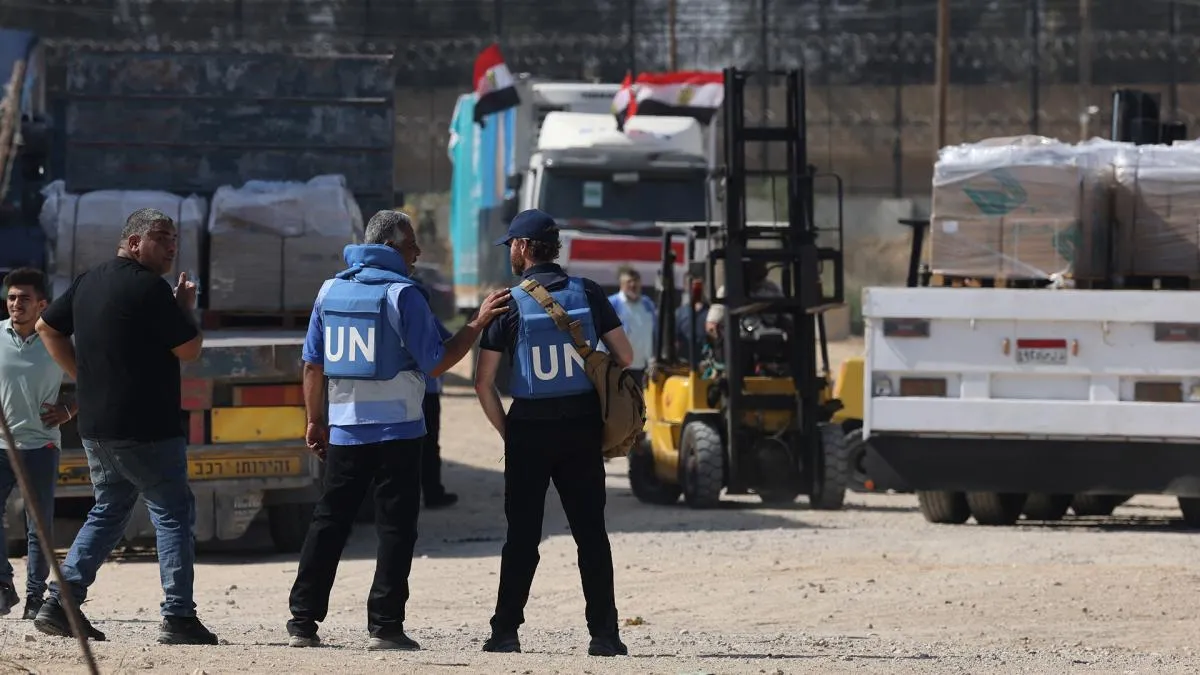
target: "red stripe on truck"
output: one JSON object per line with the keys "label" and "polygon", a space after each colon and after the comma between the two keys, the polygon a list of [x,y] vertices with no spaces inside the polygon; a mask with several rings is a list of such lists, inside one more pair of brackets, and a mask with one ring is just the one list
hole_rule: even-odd
{"label": "red stripe on truck", "polygon": [[1064,339],[1017,339],[1017,348],[1022,349],[1066,349],[1068,342]]}
{"label": "red stripe on truck", "polygon": [[[569,257],[571,261],[587,262],[591,261],[634,262],[653,262],[660,261],[662,256],[662,242],[658,240],[633,241],[573,239],[570,244]],[[677,263],[682,264],[685,252],[683,243],[673,243],[672,247],[676,255]]]}

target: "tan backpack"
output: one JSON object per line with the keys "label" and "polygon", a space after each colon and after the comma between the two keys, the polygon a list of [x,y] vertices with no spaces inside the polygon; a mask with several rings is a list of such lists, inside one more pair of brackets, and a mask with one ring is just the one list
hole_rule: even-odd
{"label": "tan backpack", "polygon": [[630,373],[619,366],[610,354],[594,349],[586,343],[579,320],[571,321],[564,309],[541,284],[531,279],[526,279],[520,284],[520,288],[531,295],[543,308],[553,320],[558,328],[571,336],[573,347],[584,361],[586,374],[598,393],[604,425],[602,449],[606,459],[626,456],[643,430],[646,417],[646,410],[643,390]]}

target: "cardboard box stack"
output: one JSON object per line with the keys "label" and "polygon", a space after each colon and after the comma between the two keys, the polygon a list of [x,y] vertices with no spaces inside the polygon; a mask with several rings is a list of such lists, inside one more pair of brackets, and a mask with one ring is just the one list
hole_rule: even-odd
{"label": "cardboard box stack", "polygon": [[1115,263],[1117,273],[1123,276],[1173,276],[1200,278],[1200,143],[1183,143],[1171,146],[1141,146],[1118,153],[1114,160],[1115,187],[1113,216],[1117,233]]}
{"label": "cardboard box stack", "polygon": [[210,280],[209,310],[271,313],[309,310],[322,283],[344,267],[343,252],[345,245],[362,240],[363,224],[361,213],[342,176],[316,176],[306,183],[250,181],[240,188],[222,186],[214,196],[208,228],[210,239],[209,273]]}
{"label": "cardboard box stack", "polygon": [[1045,137],[1026,136],[994,139],[942,149],[934,172],[930,263],[934,273],[975,278],[1016,278],[1045,279],[1054,274],[1071,274],[1079,279],[1104,272],[1093,267],[1104,235],[1088,222],[1085,228],[1084,189],[1087,164],[1074,147]]}

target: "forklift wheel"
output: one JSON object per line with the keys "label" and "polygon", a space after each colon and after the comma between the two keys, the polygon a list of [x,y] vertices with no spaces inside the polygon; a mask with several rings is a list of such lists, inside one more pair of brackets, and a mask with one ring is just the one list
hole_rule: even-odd
{"label": "forklift wheel", "polygon": [[661,505],[671,505],[677,502],[682,491],[680,485],[663,482],[656,474],[653,452],[648,436],[644,436],[630,450],[628,456],[628,473],[632,492],[639,501],[650,504]]}
{"label": "forklift wheel", "polygon": [[708,420],[697,419],[685,424],[681,439],[681,485],[685,501],[692,508],[712,508],[717,506],[724,486],[724,451],[719,430]]}
{"label": "forklift wheel", "polygon": [[810,507],[817,510],[840,510],[843,506],[850,475],[850,459],[844,431],[840,424],[824,423],[819,425],[821,438],[821,444],[824,461],[824,473],[821,479],[819,489],[809,496]]}

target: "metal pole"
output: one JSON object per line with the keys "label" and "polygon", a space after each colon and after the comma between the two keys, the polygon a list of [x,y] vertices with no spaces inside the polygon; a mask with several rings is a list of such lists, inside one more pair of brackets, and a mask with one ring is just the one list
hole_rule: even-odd
{"label": "metal pole", "polygon": [[1170,78],[1169,83],[1168,96],[1172,119],[1176,119],[1178,115],[1178,37],[1180,21],[1178,3],[1174,0],[1169,1],[1169,28],[1170,48],[1167,53],[1171,63],[1168,69]]}
{"label": "metal pole", "polygon": [[[764,72],[760,75],[761,121],[761,126],[768,127],[768,109],[770,104],[769,89],[772,78],[766,74],[770,67],[770,62],[768,44],[768,0],[761,0],[760,7],[760,27],[761,67]],[[764,144],[760,144],[760,168],[765,172],[769,167],[769,148]],[[774,176],[769,176],[770,186],[774,186]],[[772,189],[772,197],[774,200],[774,193]],[[776,207],[773,202],[772,207]]]}
{"label": "metal pole", "polygon": [[[897,58],[894,70],[894,116],[893,120],[894,134],[893,146],[894,198],[901,198],[904,192],[903,169],[903,128],[904,124],[903,107],[904,63],[902,59]],[[893,8],[895,15],[893,50],[899,56],[901,37],[903,33],[903,0],[893,0]]]}
{"label": "metal pole", "polygon": [[676,0],[668,0],[668,15],[669,61],[668,65],[669,71],[673,72],[677,71],[677,47],[676,24]]}
{"label": "metal pole", "polygon": [[493,5],[493,11],[494,33],[495,41],[499,46],[502,42],[501,38],[502,34],[503,0],[494,0]]}
{"label": "metal pole", "polygon": [[1030,42],[1029,87],[1030,121],[1029,123],[1030,133],[1035,135],[1039,134],[1040,104],[1040,23],[1041,5],[1040,0],[1028,0],[1027,29]]}
{"label": "metal pole", "polygon": [[1092,42],[1093,38],[1090,13],[1091,0],[1079,0],[1080,37],[1079,44],[1079,72],[1078,101],[1077,105],[1080,123],[1080,141],[1086,141],[1090,134],[1091,113],[1089,112],[1092,80]]}
{"label": "metal pole", "polygon": [[89,671],[92,675],[99,675],[99,670],[91,650],[78,605],[64,580],[57,556],[54,551],[54,543],[50,536],[31,485],[21,452],[16,448],[16,444],[4,412],[0,408],[0,432],[6,445],[8,459],[15,475],[27,512],[30,514],[43,555],[48,557],[53,575],[59,589],[59,598],[66,612],[70,627],[79,644]]}
{"label": "metal pole", "polygon": [[934,157],[936,158],[940,149],[946,145],[947,100],[949,81],[949,47],[950,17],[949,0],[938,0],[938,20],[936,58],[935,111],[936,116]]}
{"label": "metal pole", "polygon": [[636,74],[637,69],[636,34],[636,14],[637,0],[628,0],[628,14],[627,18],[629,34],[628,55],[629,62],[628,67],[630,73]]}

